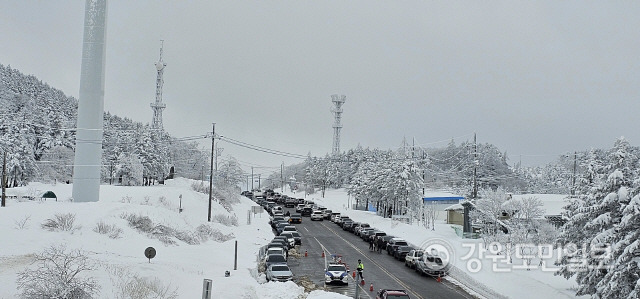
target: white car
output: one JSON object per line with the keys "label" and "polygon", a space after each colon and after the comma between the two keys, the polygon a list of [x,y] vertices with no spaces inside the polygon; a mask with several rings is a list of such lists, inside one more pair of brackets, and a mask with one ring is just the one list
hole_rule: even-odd
{"label": "white car", "polygon": [[325,284],[337,283],[348,284],[348,272],[346,269],[345,265],[341,264],[329,264],[327,269],[325,271]]}
{"label": "white car", "polygon": [[322,212],[323,211],[316,210],[312,212],[311,217],[310,215],[311,220],[318,220],[322,221],[324,216]]}
{"label": "white car", "polygon": [[265,273],[267,281],[278,281],[282,282],[291,281],[293,277],[293,273],[289,269],[288,265],[284,264],[276,264],[272,265],[268,268],[267,269]]}

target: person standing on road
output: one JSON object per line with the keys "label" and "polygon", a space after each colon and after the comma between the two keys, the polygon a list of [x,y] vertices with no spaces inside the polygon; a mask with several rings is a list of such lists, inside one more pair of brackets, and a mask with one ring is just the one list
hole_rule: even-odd
{"label": "person standing on road", "polygon": [[364,279],[363,274],[364,267],[362,262],[359,258],[358,260],[357,271],[359,276],[361,279],[362,280]]}
{"label": "person standing on road", "polygon": [[374,242],[373,238],[369,238],[369,250],[374,250]]}
{"label": "person standing on road", "polygon": [[383,241],[381,237],[380,236],[377,240],[377,252],[380,253],[381,253],[382,249]]}

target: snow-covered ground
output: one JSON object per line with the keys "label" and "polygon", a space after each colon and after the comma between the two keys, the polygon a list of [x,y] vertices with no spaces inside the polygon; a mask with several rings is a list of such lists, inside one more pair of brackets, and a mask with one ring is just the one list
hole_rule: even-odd
{"label": "snow-covered ground", "polygon": [[[345,189],[327,190],[325,197],[321,198],[319,193],[307,195],[306,199],[311,200],[332,210],[349,216],[355,221],[368,223],[372,226],[384,231],[388,234],[403,238],[417,246],[423,246],[436,239],[444,240],[451,245],[455,253],[454,263],[458,271],[454,271],[449,279],[453,280],[477,295],[484,295],[487,299],[502,296],[513,298],[577,298],[573,289],[576,285],[575,280],[567,280],[559,276],[555,276],[553,270],[548,268],[553,267],[553,258],[546,259],[543,271],[537,261],[531,265],[531,270],[527,270],[520,259],[514,257],[513,264],[495,263],[498,271],[493,270],[493,260],[488,257],[488,253],[483,253],[483,257],[479,257],[479,250],[482,240],[461,239],[450,226],[442,221],[436,223],[435,230],[428,229],[418,224],[409,225],[377,216],[373,212],[359,211],[347,209],[349,200]],[[563,196],[542,196],[541,200],[547,205],[551,206],[552,213],[556,212],[557,208],[563,205]],[[467,269],[468,264],[477,271],[473,273]],[[303,197],[304,193],[296,193],[294,197]],[[475,251],[469,256],[471,248]],[[509,272],[498,272],[507,269]]]}
{"label": "snow-covered ground", "polygon": [[[53,245],[65,245],[67,249],[82,249],[95,266],[93,270],[86,273],[96,279],[101,288],[99,298],[116,298],[119,289],[118,285],[126,282],[127,277],[134,275],[160,281],[162,285],[176,291],[178,298],[201,298],[204,279],[212,279],[213,298],[300,298],[327,299],[348,298],[341,295],[319,291],[304,295],[304,289],[292,282],[284,283],[264,283],[264,277],[257,274],[257,253],[260,247],[268,243],[274,237],[267,223],[270,217],[265,213],[252,216],[248,225],[248,212],[255,203],[243,197],[230,213],[215,201],[212,206],[213,219],[227,219],[235,215],[239,226],[227,225],[213,221],[209,227],[220,232],[219,236],[231,238],[225,242],[209,239],[193,246],[170,236],[168,241],[176,244],[168,245],[129,226],[123,215],[147,216],[155,224],[160,224],[193,237],[198,226],[207,223],[207,195],[193,191],[189,179],[168,180],[164,186],[130,187],[102,185],[100,191],[100,201],[93,203],[74,203],[67,201],[71,197],[72,185],[33,183],[26,187],[8,189],[6,194],[21,196],[39,196],[50,189],[58,196],[58,200],[36,201],[9,199],[6,206],[0,210],[0,298],[18,298],[17,273],[36,266],[32,264],[34,255]],[[52,232],[42,229],[41,224],[58,214],[71,213],[75,215],[74,230]],[[94,231],[99,222],[121,229],[120,237],[115,239]],[[144,255],[146,247],[154,247],[158,253],[150,262]],[[238,244],[237,270],[233,270],[235,240]],[[181,195],[183,212],[178,213]],[[225,271],[231,271],[230,277],[225,277]]]}

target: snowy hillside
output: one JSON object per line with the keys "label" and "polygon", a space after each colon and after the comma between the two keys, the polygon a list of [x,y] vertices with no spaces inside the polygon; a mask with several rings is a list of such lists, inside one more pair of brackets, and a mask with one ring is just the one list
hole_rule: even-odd
{"label": "snowy hillside", "polygon": [[[101,186],[100,201],[95,203],[72,203],[67,200],[71,196],[72,185],[60,184],[54,185],[34,183],[27,187],[8,189],[8,195],[18,196],[39,195],[50,190],[57,194],[58,200],[36,201],[9,199],[6,207],[0,209],[0,233],[3,245],[0,254],[0,298],[17,298],[19,293],[17,280],[18,274],[28,268],[34,269],[37,264],[32,264],[34,256],[53,246],[65,245],[68,251],[79,249],[90,259],[91,269],[80,274],[84,277],[93,277],[100,287],[98,298],[124,298],[123,290],[144,279],[178,298],[200,298],[202,291],[203,279],[211,279],[213,292],[217,298],[299,298],[304,289],[292,283],[264,283],[264,277],[257,277],[256,258],[258,248],[273,238],[266,214],[258,215],[248,225],[247,214],[254,203],[244,197],[228,212],[215,201],[212,207],[213,222],[207,223],[207,195],[191,191],[191,180],[177,179],[167,181],[167,185],[146,187]],[[42,224],[63,214],[75,215],[74,227],[67,231],[49,231],[43,228]],[[157,254],[150,262],[144,255],[145,249],[150,246],[156,248]],[[308,298],[340,298],[333,294],[315,292]],[[238,241],[238,268],[234,271],[234,241]],[[110,233],[102,234],[95,231],[99,223],[112,229]],[[183,212],[178,213],[181,195]],[[142,232],[146,227],[152,227],[151,232]],[[231,271],[230,277],[225,277],[225,271]],[[138,229],[132,227],[130,223],[137,224]]]}

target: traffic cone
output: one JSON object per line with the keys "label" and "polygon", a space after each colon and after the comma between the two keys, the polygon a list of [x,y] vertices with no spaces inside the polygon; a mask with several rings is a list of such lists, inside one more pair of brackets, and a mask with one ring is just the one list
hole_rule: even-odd
{"label": "traffic cone", "polygon": [[441,282],[441,277],[439,274],[436,280],[438,281],[436,282]]}
{"label": "traffic cone", "polygon": [[373,286],[373,284],[370,284],[370,288],[369,289],[371,293],[374,289]]}
{"label": "traffic cone", "polygon": [[365,281],[363,278],[361,281],[361,285],[364,286],[365,285]]}
{"label": "traffic cone", "polygon": [[356,271],[353,271],[352,275],[355,280],[356,275]]}
{"label": "traffic cone", "polygon": [[308,255],[307,250],[305,250],[305,257],[309,256]]}
{"label": "traffic cone", "polygon": [[322,258],[326,257],[325,256],[324,249],[322,252]]}

